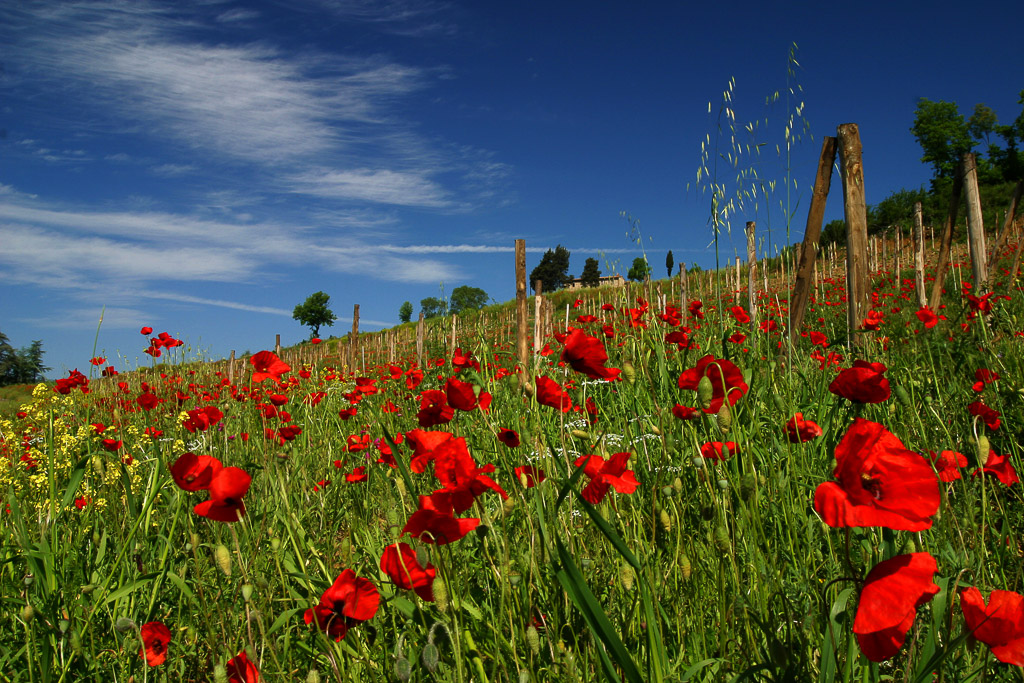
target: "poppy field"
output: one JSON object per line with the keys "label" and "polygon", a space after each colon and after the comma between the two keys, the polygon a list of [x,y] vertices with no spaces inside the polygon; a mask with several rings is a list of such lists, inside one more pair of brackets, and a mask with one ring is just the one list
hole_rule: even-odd
{"label": "poppy field", "polygon": [[256,353],[233,364],[186,362],[181,340],[144,326],[138,348],[152,357],[151,366],[131,369],[97,356],[53,384],[40,384],[19,411],[0,418],[0,596],[0,680],[9,681],[670,681],[1024,681],[1024,497],[1018,473],[1024,465],[1024,304],[1008,257],[982,296],[951,270],[939,310],[917,308],[912,273],[872,272],[871,311],[857,331],[847,331],[844,280],[824,274],[814,287],[804,329],[788,331],[788,288],[760,292],[755,312],[725,272],[701,279],[683,306],[675,283],[554,293],[555,324],[530,368],[517,364],[513,319],[500,307],[461,319],[452,344],[445,319],[419,358],[411,337],[391,334],[389,345],[362,334],[363,353],[345,356],[336,341]]}

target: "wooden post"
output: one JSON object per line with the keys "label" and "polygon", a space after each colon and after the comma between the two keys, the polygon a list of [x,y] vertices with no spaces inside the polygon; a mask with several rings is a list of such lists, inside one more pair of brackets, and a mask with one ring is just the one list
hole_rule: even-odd
{"label": "wooden post", "polygon": [[975,294],[980,295],[982,290],[987,285],[988,273],[986,259],[985,234],[978,186],[977,175],[976,156],[972,153],[968,153],[963,156],[964,170],[964,187],[967,212],[967,219],[972,268],[972,282]]}
{"label": "wooden post", "polygon": [[420,310],[418,322],[416,329],[416,350],[418,366],[422,369],[424,366],[424,341],[425,331],[424,314],[422,310]]}
{"label": "wooden post", "polygon": [[535,300],[534,325],[533,346],[533,353],[538,354],[541,348],[542,331],[543,323],[542,309],[544,301],[543,296],[543,285],[542,280],[534,280]]}
{"label": "wooden post", "polygon": [[757,305],[755,297],[756,287],[757,266],[755,234],[756,225],[756,221],[747,221],[746,226],[747,248],[748,280],[748,309],[751,320],[751,325],[754,325],[757,312]]}
{"label": "wooden post", "polygon": [[833,167],[837,151],[837,138],[826,136],[823,141],[820,157],[804,234],[799,265],[790,306],[790,334],[798,333],[803,324],[808,299],[811,274],[816,260],[827,197],[829,192]]}
{"label": "wooden post", "polygon": [[1021,199],[1024,182],[1019,180],[1016,184],[1014,193],[1011,198],[1010,204],[1007,210],[1002,229],[998,237],[995,241],[988,262],[988,268],[989,278],[992,278],[992,270],[996,261],[999,257],[999,252],[1005,244],[1012,227],[1017,209]]}
{"label": "wooden post", "polygon": [[235,378],[235,350],[232,350],[229,357],[228,366],[228,378],[230,384],[234,384]]}
{"label": "wooden post", "polygon": [[927,300],[924,281],[924,236],[922,210],[922,203],[916,202],[914,208],[914,256],[915,278],[915,289],[919,308],[924,308],[927,304]]}
{"label": "wooden post", "polygon": [[686,326],[688,324],[689,310],[689,294],[686,268],[684,263],[679,263],[680,297],[680,304],[682,325]]}
{"label": "wooden post", "polygon": [[1024,248],[1024,235],[1018,236],[1018,242],[1011,268],[1009,272],[1009,284],[1011,287],[1015,286],[1018,268],[1021,261],[1022,251]]}
{"label": "wooden post", "polygon": [[734,291],[738,294],[741,290],[741,259],[737,254],[735,265],[735,284]]}
{"label": "wooden post", "polygon": [[449,355],[453,354],[456,347],[456,335],[457,315],[453,314],[451,323],[451,334],[449,348]]}
{"label": "wooden post", "polygon": [[275,354],[280,357],[281,351],[280,334],[276,334],[275,343]]}
{"label": "wooden post", "polygon": [[359,346],[359,304],[354,304],[353,323],[349,341],[349,366],[355,368]]}
{"label": "wooden post", "polygon": [[523,374],[521,378],[522,382],[528,382],[533,379],[528,374],[530,370],[529,361],[527,318],[527,288],[525,240],[516,239],[515,246],[516,299],[517,303],[516,311],[517,319],[517,358]]}
{"label": "wooden post", "polygon": [[856,341],[856,331],[865,317],[868,300],[867,247],[867,216],[862,159],[862,147],[857,124],[841,124],[837,130],[844,196],[844,212],[847,225],[847,266],[848,322],[850,337]]}
{"label": "wooden post", "polygon": [[929,299],[929,308],[937,313],[941,298],[945,276],[948,268],[953,229],[956,221],[963,184],[963,168],[960,164],[954,174],[952,189],[946,223],[942,234],[938,259],[935,270],[935,278]]}

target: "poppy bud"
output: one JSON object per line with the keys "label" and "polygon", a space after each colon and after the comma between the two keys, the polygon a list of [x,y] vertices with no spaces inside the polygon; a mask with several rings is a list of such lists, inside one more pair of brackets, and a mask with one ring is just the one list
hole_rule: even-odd
{"label": "poppy bud", "polygon": [[441,576],[436,576],[433,582],[432,587],[435,604],[439,611],[443,613],[447,611],[449,604],[449,597],[447,585]]}
{"label": "poppy bud", "polygon": [[721,525],[716,526],[714,533],[714,544],[723,553],[730,551],[732,547],[731,540],[725,526],[720,524]]}
{"label": "poppy bud", "polygon": [[663,434],[662,433],[658,426],[651,424],[649,427],[652,433],[657,436],[661,436]]}
{"label": "poppy bud", "polygon": [[720,431],[724,434],[729,433],[733,422],[730,408],[726,402],[723,403],[717,415],[717,421]]}
{"label": "poppy bud", "polygon": [[249,602],[254,591],[254,587],[250,584],[247,583],[242,585],[241,590],[242,597],[245,602]]}
{"label": "poppy bud", "polygon": [[688,580],[692,574],[692,566],[689,558],[684,552],[681,556],[678,563],[680,574],[684,580]]}
{"label": "poppy bud", "polygon": [[280,549],[281,545],[281,540],[277,537],[273,537],[271,540],[271,546],[272,550],[276,552]]}
{"label": "poppy bud", "polygon": [[531,623],[528,627],[525,635],[527,643],[530,648],[531,652],[535,655],[539,654],[540,646],[539,633],[535,627]]}
{"label": "poppy bud", "polygon": [[789,413],[789,411],[782,397],[778,394],[773,392],[771,395],[776,409],[780,415],[785,415]]}
{"label": "poppy bud", "polygon": [[105,477],[105,469],[103,461],[101,457],[97,456],[93,456],[91,462],[94,472],[101,480]]}
{"label": "poppy bud", "polygon": [[714,391],[712,380],[707,375],[703,375],[700,379],[697,386],[697,394],[698,402],[702,409],[706,409],[710,407]]}
{"label": "poppy bud", "polygon": [[[433,643],[429,643],[423,647],[421,654],[421,661],[428,670],[429,672],[433,673],[438,665],[439,657],[439,652],[437,647]],[[436,595],[436,582],[435,584],[435,597]]]}
{"label": "poppy bud", "polygon": [[190,544],[193,549],[199,547],[201,541],[199,535],[193,532],[190,536]]}
{"label": "poppy bud", "polygon": [[230,552],[226,546],[222,544],[218,544],[215,550],[215,559],[217,565],[226,576],[230,577],[232,573],[231,557]]}
{"label": "poppy bud", "polygon": [[987,461],[989,453],[991,449],[988,438],[984,434],[980,434],[976,441],[977,455],[978,463],[983,463]]}
{"label": "poppy bud", "polygon": [[621,569],[619,574],[620,582],[624,590],[628,592],[632,591],[634,585],[635,573],[632,567],[628,565],[624,565]]}
{"label": "poppy bud", "polygon": [[670,533],[672,529],[672,520],[668,512],[664,508],[660,511],[659,520],[661,525],[663,529],[666,534]]}
{"label": "poppy bud", "polygon": [[683,487],[683,483],[680,477],[676,477],[673,481],[672,485],[677,493],[682,493]]}
{"label": "poppy bud", "polygon": [[667,485],[662,487],[661,491],[661,495],[665,497],[670,498],[676,493],[672,486]]}
{"label": "poppy bud", "polygon": [[77,630],[72,630],[70,638],[70,645],[73,652],[78,655],[82,655],[82,649],[81,638]]}
{"label": "poppy bud", "polygon": [[30,604],[26,604],[22,609],[21,613],[21,617],[24,622],[29,623],[33,621],[35,617],[35,612],[34,607]]}
{"label": "poppy bud", "polygon": [[906,391],[902,385],[897,385],[894,390],[898,400],[904,407],[908,409],[912,409],[913,405]]}
{"label": "poppy bud", "polygon": [[217,664],[214,668],[213,677],[215,683],[228,683],[228,679],[226,669],[223,664]]}
{"label": "poppy bud", "polygon": [[312,668],[308,673],[306,679],[306,683],[320,683],[321,679],[318,670]]}
{"label": "poppy bud", "polygon": [[[507,516],[511,513],[515,506],[515,499],[510,496],[510,497],[504,500],[502,506],[503,514]],[[525,478],[525,474],[521,475],[521,479]]]}
{"label": "poppy bud", "polygon": [[115,621],[114,628],[120,633],[126,633],[134,629],[136,626],[135,622],[131,619],[126,617],[120,617]]}
{"label": "poppy bud", "polygon": [[621,372],[622,376],[626,379],[627,383],[631,384],[635,384],[636,378],[636,372],[635,368],[632,363],[627,361],[623,365]]}
{"label": "poppy bud", "polygon": [[101,541],[101,536],[98,530],[94,530],[92,536],[92,540],[94,545],[98,545]]}
{"label": "poppy bud", "polygon": [[410,663],[405,657],[399,657],[395,660],[394,667],[395,678],[403,683],[411,679],[412,672]]}
{"label": "poppy bud", "polygon": [[575,438],[587,440],[591,440],[591,435],[586,431],[577,429],[573,429],[570,433]]}

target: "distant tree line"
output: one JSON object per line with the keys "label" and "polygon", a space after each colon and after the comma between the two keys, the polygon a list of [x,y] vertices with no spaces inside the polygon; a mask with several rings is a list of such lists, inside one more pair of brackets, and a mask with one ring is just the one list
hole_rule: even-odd
{"label": "distant tree line", "polygon": [[[485,291],[477,287],[461,286],[455,288],[448,299],[441,297],[428,297],[420,300],[420,309],[425,319],[447,315],[460,315],[468,311],[480,310],[487,304],[490,298]],[[399,321],[405,323],[410,322],[414,311],[413,304],[407,300],[399,307]]]}
{"label": "distant tree line", "polygon": [[51,368],[44,365],[42,358],[44,354],[41,340],[35,340],[27,346],[17,349],[12,346],[6,334],[0,331],[0,386],[5,386],[13,384],[30,384],[44,380],[44,374]]}

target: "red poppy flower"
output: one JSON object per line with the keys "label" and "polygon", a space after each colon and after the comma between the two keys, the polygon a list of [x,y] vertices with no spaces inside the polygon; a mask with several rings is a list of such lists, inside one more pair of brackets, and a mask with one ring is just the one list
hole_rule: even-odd
{"label": "red poppy flower", "polygon": [[206,431],[222,419],[224,415],[219,409],[213,406],[207,406],[200,409],[196,409],[188,411],[188,418],[181,424],[185,429],[192,433],[199,431]]}
{"label": "red poppy flower", "polygon": [[745,334],[737,332],[733,334],[728,337],[728,341],[735,344],[740,344],[744,342],[747,337]]}
{"label": "red poppy flower", "polygon": [[226,672],[229,678],[229,683],[259,683],[260,678],[258,670],[254,663],[249,660],[246,652],[244,650],[235,657],[229,660],[226,664]]}
{"label": "red poppy flower", "polygon": [[417,415],[418,422],[421,428],[426,428],[450,422],[454,416],[454,408],[448,404],[446,395],[443,391],[435,390],[427,390],[422,392],[420,396],[421,408]]}
{"label": "red poppy flower", "polygon": [[324,592],[317,605],[305,611],[304,620],[307,625],[316,622],[317,629],[338,641],[345,637],[348,629],[361,621],[366,621],[374,617],[379,607],[380,597],[378,590],[370,580],[356,576],[354,570],[346,569],[337,578],[331,587]]}
{"label": "red poppy flower", "polygon": [[884,377],[887,367],[881,363],[871,363],[861,360],[855,360],[851,367],[840,372],[829,386],[829,392],[857,403],[882,403],[890,397],[891,393],[888,379]]}
{"label": "red poppy flower", "polygon": [[441,545],[448,544],[461,539],[468,533],[479,526],[481,519],[473,518],[455,518],[450,511],[443,511],[435,509],[435,503],[428,496],[420,496],[420,508],[411,516],[402,530],[402,534],[407,533],[425,543]]}
{"label": "red poppy flower", "polygon": [[608,360],[608,356],[603,343],[595,337],[588,335],[580,329],[574,329],[565,340],[564,348],[560,357],[562,361],[567,363],[576,371],[594,379],[615,380],[622,370],[604,367]]}
{"label": "red poppy flower", "polygon": [[541,469],[531,465],[527,465],[513,469],[516,477],[526,488],[530,488],[540,483],[546,479],[546,473]]}
{"label": "red poppy flower", "polygon": [[939,479],[944,482],[948,482],[963,478],[959,469],[967,466],[968,462],[965,456],[961,453],[945,450],[938,454],[933,451],[929,451],[930,458],[936,470]]}
{"label": "red poppy flower", "polygon": [[453,378],[449,378],[446,383],[445,388],[445,394],[449,405],[456,409],[464,411],[471,411],[477,407],[477,397],[474,391],[472,384]]}
{"label": "red poppy flower", "polygon": [[102,440],[101,444],[104,450],[111,452],[116,452],[122,448],[123,442],[119,440],[111,438],[107,438]]}
{"label": "red poppy flower", "polygon": [[688,307],[690,314],[698,319],[703,320],[705,316],[702,310],[703,305],[700,300],[691,300]]}
{"label": "red poppy flower", "polygon": [[982,468],[977,469],[971,476],[976,477],[980,474],[990,474],[996,476],[999,481],[1008,486],[1021,482],[1014,467],[1010,461],[1008,455],[997,455],[994,450],[990,450],[988,457]]}
{"label": "red poppy flower", "polygon": [[592,426],[598,423],[599,419],[599,410],[593,397],[588,397],[584,404],[584,409],[587,415],[588,424]]}
{"label": "red poppy flower", "polygon": [[140,334],[146,336],[153,332],[153,328],[148,326],[141,327]]}
{"label": "red poppy flower", "polygon": [[827,336],[821,332],[811,331],[809,335],[812,345],[827,347],[829,342]]}
{"label": "red poppy flower", "polygon": [[489,489],[495,491],[503,498],[508,498],[508,494],[487,475],[495,470],[493,463],[479,467],[469,452],[464,438],[459,437],[445,441],[434,450],[434,473],[443,488],[435,492],[430,497],[435,504],[435,509],[450,510],[455,513],[460,513],[469,509],[477,497]]}
{"label": "red poppy flower", "polygon": [[931,516],[937,512],[940,502],[938,482],[930,465],[921,455],[905,449],[899,439],[880,424],[857,418],[836,448],[835,455],[837,462],[834,475],[838,481],[820,484],[816,489],[814,507],[826,523],[834,527],[865,527],[878,526],[896,530],[919,531],[932,527]]}
{"label": "red poppy flower", "polygon": [[250,362],[254,369],[250,382],[258,384],[268,378],[278,379],[284,374],[290,371],[291,367],[277,356],[274,352],[264,350],[257,353],[250,357]]}
{"label": "red poppy flower", "polygon": [[895,655],[902,646],[916,615],[917,608],[929,602],[940,589],[932,580],[937,569],[936,559],[925,552],[897,556],[876,565],[869,573],[861,590],[853,628],[861,650],[870,661],[881,662]]}
{"label": "red poppy flower", "polygon": [[456,348],[451,361],[453,368],[460,370],[469,369],[473,369],[479,372],[481,368],[479,362],[473,358],[473,353],[468,351],[463,353],[461,348]]}
{"label": "red poppy flower", "polygon": [[702,445],[700,449],[701,455],[705,459],[717,461],[723,461],[728,458],[734,456],[738,450],[737,443],[730,441],[728,442],[709,442]]}
{"label": "red poppy flower", "polygon": [[711,414],[718,414],[727,397],[730,406],[734,405],[749,389],[738,367],[730,361],[723,359],[715,359],[713,355],[709,354],[699,359],[696,366],[683,372],[678,379],[678,387],[682,389],[697,390],[700,379],[706,376],[711,380],[713,391],[711,402],[704,412]]}
{"label": "red poppy flower", "polygon": [[167,647],[171,639],[171,633],[166,625],[158,621],[154,621],[144,624],[140,629],[143,645],[140,655],[145,657],[147,665],[153,667],[164,663],[167,655]]}
{"label": "red poppy flower", "polygon": [[217,474],[213,476],[208,487],[210,499],[194,506],[194,511],[197,515],[218,521],[229,522],[235,522],[245,514],[245,508],[242,498],[249,489],[251,482],[251,476],[242,469],[234,467],[228,467],[220,470]]}
{"label": "red poppy flower", "polygon": [[359,483],[364,482],[369,478],[365,471],[366,469],[364,465],[356,468],[350,473],[345,476],[347,482],[354,483]]}
{"label": "red poppy flower", "polygon": [[968,405],[968,411],[973,416],[980,417],[985,424],[989,429],[994,431],[998,429],[1001,423],[1000,418],[1001,413],[987,406],[982,401],[975,401]]}
{"label": "red poppy flower", "polygon": [[424,377],[424,373],[420,370],[416,368],[411,368],[406,374],[406,387],[411,391],[418,387]]}
{"label": "red poppy flower", "polygon": [[613,455],[607,460],[597,455],[583,455],[574,462],[577,467],[582,465],[590,481],[581,492],[583,499],[592,504],[598,504],[603,500],[610,488],[614,487],[617,492],[628,494],[633,493],[639,485],[634,473],[626,468],[626,464],[631,455],[627,452],[621,452]]}
{"label": "red poppy flower", "polygon": [[677,403],[673,408],[672,411],[673,416],[681,420],[688,421],[697,418],[701,412],[699,409],[682,405]]}
{"label": "red poppy flower", "polygon": [[822,435],[823,431],[815,422],[809,420],[805,420],[802,413],[798,412],[786,424],[786,431],[788,439],[791,443],[796,443],[809,441]]}
{"label": "red poppy flower", "polygon": [[939,318],[929,307],[923,307],[915,314],[922,323],[926,329],[932,329],[937,325]]}
{"label": "red poppy flower", "polygon": [[559,410],[564,413],[569,412],[572,408],[572,400],[562,387],[558,383],[546,376],[536,376],[536,396],[539,404],[551,407]]}
{"label": "red poppy flower", "polygon": [[89,362],[95,366],[99,366],[106,362],[106,357],[92,357]]}
{"label": "red poppy flower", "polygon": [[406,543],[395,543],[385,548],[380,561],[380,568],[391,580],[394,584],[401,588],[414,591],[423,601],[434,602],[432,585],[436,575],[436,569],[428,562],[425,568],[420,564],[416,551]]}
{"label": "red poppy flower", "polygon": [[1024,668],[1024,597],[1014,592],[998,590],[991,591],[987,607],[981,594],[975,586],[961,592],[961,608],[967,625],[975,639],[986,644],[999,661]]}
{"label": "red poppy flower", "polygon": [[664,340],[666,344],[676,344],[678,349],[682,350],[688,347],[690,342],[688,335],[685,330],[675,330],[667,334],[666,333]]}
{"label": "red poppy flower", "polygon": [[742,306],[737,305],[730,308],[730,312],[738,324],[747,324],[751,320],[748,313]]}
{"label": "red poppy flower", "polygon": [[497,434],[497,439],[509,448],[516,448],[521,444],[519,435],[516,431],[502,427]]}
{"label": "red poppy flower", "polygon": [[207,489],[215,476],[224,468],[217,458],[207,455],[198,455],[188,452],[181,455],[170,468],[170,472],[177,486],[183,490],[191,492]]}

